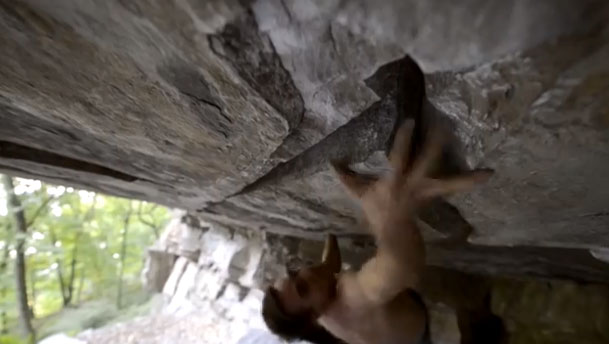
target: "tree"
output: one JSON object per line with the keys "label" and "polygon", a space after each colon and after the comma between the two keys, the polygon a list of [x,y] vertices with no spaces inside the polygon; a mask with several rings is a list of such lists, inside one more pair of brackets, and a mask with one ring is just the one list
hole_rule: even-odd
{"label": "tree", "polygon": [[132,205],[130,201],[128,205],[128,210],[125,215],[123,229],[122,234],[123,232],[122,238],[120,258],[120,266],[118,282],[117,301],[117,308],[122,308],[123,288],[123,280],[126,261],[127,249],[128,232],[129,228],[129,223],[131,219],[132,211]]}
{"label": "tree", "polygon": [[[9,258],[9,245],[3,241],[2,253],[0,263],[0,274],[5,275],[7,269]],[[0,335],[8,335],[8,317],[6,307],[2,307],[0,314]],[[3,301],[6,297],[8,292],[7,287],[3,282],[0,286],[0,296]],[[3,228],[4,229],[9,226],[4,225]]]}
{"label": "tree", "polygon": [[138,202],[137,213],[139,221],[149,227],[154,233],[156,239],[159,239],[161,229],[164,224],[155,219],[154,213],[158,206],[157,204],[153,204],[149,207],[147,213],[145,210],[147,202],[142,202]]}
{"label": "tree", "polygon": [[7,207],[9,211],[13,216],[13,222],[16,234],[16,245],[15,249],[16,253],[15,272],[18,309],[21,330],[23,335],[34,343],[35,334],[31,321],[31,311],[29,306],[26,279],[26,267],[24,249],[25,241],[27,234],[27,224],[22,204],[19,198],[15,193],[13,178],[7,175],[3,175],[3,181],[4,187],[7,197]]}
{"label": "tree", "polygon": [[[33,325],[44,324],[46,317],[67,307],[86,307],[89,300],[110,300],[123,308],[144,301],[146,296],[142,287],[140,275],[147,247],[153,243],[168,220],[170,215],[167,208],[151,203],[108,196],[74,188],[47,184],[34,180],[18,178],[12,178],[13,193],[20,203],[19,207],[9,207],[8,193],[3,192],[2,183],[0,187],[0,325],[9,336],[14,335],[20,318],[15,285],[17,266],[16,247],[19,239],[23,239],[20,251],[24,253],[24,265],[27,269],[26,279],[28,308],[40,319]],[[23,212],[27,236],[17,233],[13,208]],[[38,329],[38,335],[45,335],[45,329]]]}
{"label": "tree", "polygon": [[[83,228],[87,222],[91,220],[95,211],[96,197],[95,195],[91,204],[87,211],[82,214],[82,218],[77,221],[73,227],[75,230],[73,237],[73,242],[71,250],[71,255],[69,265],[69,271],[66,277],[63,271],[63,262],[60,258],[56,259],[57,268],[56,269],[63,306],[66,307],[71,305],[73,299],[75,287],[76,268],[78,261],[78,254],[79,240],[81,236]],[[49,228],[49,236],[52,245],[55,245],[58,241],[54,228]],[[78,207],[72,204],[68,204],[76,216],[80,216],[80,211]],[[84,274],[84,270],[80,272]]]}

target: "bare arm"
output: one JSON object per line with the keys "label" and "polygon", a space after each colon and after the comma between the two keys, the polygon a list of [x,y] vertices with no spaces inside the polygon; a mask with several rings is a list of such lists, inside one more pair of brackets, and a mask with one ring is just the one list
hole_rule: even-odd
{"label": "bare arm", "polygon": [[434,132],[418,158],[409,167],[410,145],[413,128],[413,121],[406,121],[397,132],[389,158],[393,171],[385,176],[364,176],[351,171],[345,164],[335,163],[333,165],[341,181],[351,195],[359,200],[370,229],[376,240],[378,248],[376,255],[365,264],[359,272],[345,278],[346,287],[352,289],[363,302],[377,304],[386,302],[408,287],[417,290],[425,263],[425,247],[418,227],[416,214],[418,209],[429,199],[470,189],[475,185],[488,179],[492,172],[488,170],[475,170],[449,179],[435,179],[428,176],[429,168],[442,151],[438,132]]}

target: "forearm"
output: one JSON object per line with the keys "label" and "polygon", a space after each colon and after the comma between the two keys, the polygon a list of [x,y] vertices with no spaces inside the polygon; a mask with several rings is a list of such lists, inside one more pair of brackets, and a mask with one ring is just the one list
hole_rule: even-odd
{"label": "forearm", "polygon": [[355,281],[364,297],[366,302],[376,304],[387,302],[394,298],[399,293],[408,288],[418,290],[420,282],[420,277],[425,264],[425,250],[423,240],[418,228],[413,221],[393,221],[380,228],[371,228],[377,240],[377,254],[365,264],[355,275]]}
{"label": "forearm", "polygon": [[419,280],[425,264],[425,248],[423,239],[419,229],[415,221],[409,220],[390,223],[379,234],[377,238],[377,256],[385,256],[392,260],[396,267],[396,275],[392,283],[397,287],[417,289]]}

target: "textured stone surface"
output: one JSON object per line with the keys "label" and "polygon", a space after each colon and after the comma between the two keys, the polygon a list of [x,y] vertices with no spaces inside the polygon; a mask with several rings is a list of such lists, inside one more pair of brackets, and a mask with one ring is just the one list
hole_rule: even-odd
{"label": "textured stone surface", "polygon": [[[480,164],[497,169],[497,177],[475,193],[435,204],[422,218],[428,225],[430,263],[484,273],[546,276],[608,282],[607,266],[597,260],[609,246],[609,63],[609,3],[602,0],[536,0],[487,1],[395,0],[369,1],[309,0],[205,1],[113,0],[0,0],[0,171],[160,202],[194,211],[210,222],[235,229],[254,229],[312,238],[329,231],[359,239],[365,231],[358,225],[356,208],[344,195],[327,166],[328,159],[350,157],[363,169],[384,169],[384,155],[397,122],[407,115],[426,123],[436,117],[455,128],[449,151],[454,167],[469,168]],[[409,53],[424,71],[427,96],[419,113],[417,99],[422,77],[404,57]],[[431,242],[452,237],[451,245]]]}
{"label": "textured stone surface", "polygon": [[514,344],[535,343],[575,343],[582,342],[594,344],[608,343],[609,339],[609,290],[606,286],[594,285],[579,285],[572,283],[543,283],[528,281],[499,281],[494,285],[492,307],[494,312],[503,318],[511,335],[509,343]]}

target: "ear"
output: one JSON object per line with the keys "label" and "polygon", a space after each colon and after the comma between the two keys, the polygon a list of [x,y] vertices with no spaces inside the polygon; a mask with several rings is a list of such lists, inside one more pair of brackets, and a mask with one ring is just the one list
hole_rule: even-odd
{"label": "ear", "polygon": [[330,269],[334,273],[338,273],[341,271],[342,263],[341,255],[336,236],[330,233],[326,239],[324,250],[322,257],[322,264]]}

